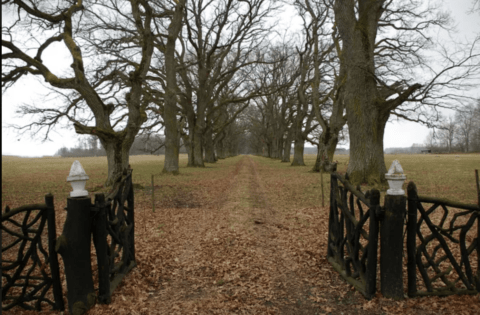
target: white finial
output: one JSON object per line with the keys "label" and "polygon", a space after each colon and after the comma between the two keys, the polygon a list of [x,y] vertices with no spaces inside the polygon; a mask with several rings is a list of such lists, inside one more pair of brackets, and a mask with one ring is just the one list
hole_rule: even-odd
{"label": "white finial", "polygon": [[390,195],[405,195],[405,191],[401,188],[406,178],[406,176],[398,160],[394,160],[391,165],[389,169],[387,174],[385,174],[385,178],[387,179],[390,189],[387,190],[387,194]]}
{"label": "white finial", "polygon": [[398,160],[394,160],[391,165],[387,174],[393,175],[394,174],[403,174],[403,170],[401,166],[399,161]]}
{"label": "white finial", "polygon": [[85,188],[86,182],[89,178],[85,172],[82,166],[78,160],[75,160],[72,165],[69,176],[67,177],[67,181],[72,185],[73,191],[70,192],[70,197],[79,197],[88,196],[88,192]]}

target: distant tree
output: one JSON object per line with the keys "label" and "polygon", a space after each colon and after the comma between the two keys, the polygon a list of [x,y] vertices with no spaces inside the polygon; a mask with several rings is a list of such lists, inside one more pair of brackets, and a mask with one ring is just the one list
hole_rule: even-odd
{"label": "distant tree", "polygon": [[[248,80],[248,72],[242,71],[250,65],[263,62],[260,47],[268,46],[267,36],[271,28],[266,25],[267,18],[272,15],[276,8],[273,1],[261,0],[225,0],[213,1],[189,0],[185,13],[186,34],[182,36],[182,51],[178,56],[180,106],[182,114],[186,117],[186,127],[188,131],[188,147],[189,156],[188,165],[195,167],[204,167],[203,156],[206,142],[212,149],[213,136],[207,125],[211,123],[211,117],[207,117],[223,106],[227,106],[232,103],[242,103],[247,101],[258,94],[244,81]],[[219,99],[226,85],[230,85],[231,99]],[[246,84],[237,84],[243,81]]]}
{"label": "distant tree", "polygon": [[166,154],[165,145],[166,144],[165,137],[163,136],[151,134],[144,134],[136,137],[136,138],[130,150],[130,155],[151,155],[155,154],[157,155],[162,154]]}
{"label": "distant tree", "polygon": [[449,154],[450,153],[451,153],[453,146],[457,128],[457,123],[452,117],[448,117],[447,121],[443,122],[439,128],[438,134],[438,138],[441,144],[442,143],[447,149]]}
{"label": "distant tree", "polygon": [[294,136],[293,118],[295,113],[295,104],[298,102],[296,92],[299,74],[297,62],[299,57],[294,51],[293,47],[287,42],[273,46],[267,52],[267,58],[272,62],[267,64],[263,64],[256,67],[253,80],[264,95],[253,100],[253,105],[254,109],[249,112],[251,123],[249,128],[251,133],[256,136],[256,146],[262,148],[260,151],[264,152],[267,157],[278,159],[282,157],[282,162],[290,162],[290,155],[291,147]]}
{"label": "distant tree", "polygon": [[475,108],[474,109],[474,126],[472,134],[471,143],[471,145],[472,151],[479,152],[480,152],[480,99],[477,99]]}
{"label": "distant tree", "polygon": [[471,146],[472,136],[474,135],[475,129],[478,125],[475,108],[473,104],[469,104],[460,109],[457,110],[455,116],[455,124],[458,131],[456,135],[457,142],[464,152],[468,152],[471,150]]}
{"label": "distant tree", "polygon": [[434,151],[434,150],[438,149],[438,143],[437,136],[435,132],[435,129],[431,129],[433,130],[430,130],[424,142],[425,147],[430,150]]}

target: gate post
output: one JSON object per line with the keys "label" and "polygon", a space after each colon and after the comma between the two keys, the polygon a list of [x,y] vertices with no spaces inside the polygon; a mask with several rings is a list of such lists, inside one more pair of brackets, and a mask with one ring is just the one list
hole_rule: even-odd
{"label": "gate post", "polygon": [[380,231],[381,245],[380,267],[381,277],[381,291],[384,296],[388,298],[399,299],[403,299],[404,295],[403,288],[403,240],[404,218],[406,210],[406,196],[397,196],[385,195],[385,212]]}
{"label": "gate post", "polygon": [[62,234],[57,238],[55,249],[62,257],[64,263],[68,294],[67,293],[69,313],[75,315],[81,315],[85,313],[95,304],[96,296],[93,283],[92,274],[90,249],[91,245],[92,222],[91,215],[91,200],[88,193],[85,189],[85,184],[88,177],[79,161],[75,160],[66,181],[71,183],[73,190],[70,194],[70,198],[67,198],[67,216]]}
{"label": "gate post", "polygon": [[67,216],[62,235],[57,239],[56,246],[56,251],[61,255],[64,262],[67,285],[67,291],[68,305],[70,314],[80,315],[85,313],[95,304],[96,296],[94,289],[92,275],[90,247],[91,249],[91,220],[90,215],[91,199],[88,197],[76,197],[67,199]]}
{"label": "gate post", "polygon": [[385,177],[389,182],[391,188],[386,192],[384,205],[385,211],[383,219],[381,223],[380,234],[381,253],[380,260],[381,286],[382,295],[388,298],[399,299],[404,299],[403,284],[403,241],[404,219],[406,211],[406,199],[405,192],[400,188],[406,177],[398,161],[394,160],[389,170]]}

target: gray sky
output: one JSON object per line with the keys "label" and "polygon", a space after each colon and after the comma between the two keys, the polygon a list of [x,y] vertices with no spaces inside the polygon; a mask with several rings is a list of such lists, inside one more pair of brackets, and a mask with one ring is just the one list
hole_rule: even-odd
{"label": "gray sky", "polygon": [[[33,135],[28,132],[22,136],[17,135],[17,131],[4,127],[8,124],[16,124],[23,125],[29,123],[28,118],[16,117],[15,108],[20,105],[26,103],[40,102],[47,91],[41,85],[36,79],[29,76],[20,81],[6,93],[2,95],[2,155],[38,156],[53,155],[61,147],[72,147],[76,145],[78,138],[70,124],[67,128],[57,128],[50,135],[51,141],[42,142],[42,137]],[[408,147],[415,143],[423,143],[430,129],[421,125],[404,121],[387,123],[384,140],[384,147]],[[457,25],[458,32],[455,36],[460,39],[471,38],[480,31],[480,22],[479,13],[471,14],[466,13],[471,6],[472,0],[445,0],[445,10],[450,11]],[[55,53],[45,53],[43,58],[46,65],[56,74],[60,74],[66,69],[70,70],[71,58],[66,54],[62,54],[63,44],[58,44],[48,49]],[[287,10],[282,16],[283,21],[290,20],[289,15],[291,11]],[[480,98],[480,89],[476,89],[469,94]],[[2,12],[2,20],[5,20],[5,12]]]}

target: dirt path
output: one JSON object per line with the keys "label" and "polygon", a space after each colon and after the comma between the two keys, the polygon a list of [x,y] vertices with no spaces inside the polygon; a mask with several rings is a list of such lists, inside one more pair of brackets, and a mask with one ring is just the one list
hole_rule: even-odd
{"label": "dirt path", "polygon": [[[183,314],[204,313],[233,314],[320,314],[320,306],[313,300],[321,298],[313,285],[303,280],[316,278],[314,274],[307,275],[299,255],[302,248],[292,242],[292,231],[296,230],[295,224],[288,228],[283,221],[285,216],[271,204],[269,196],[272,192],[266,187],[259,172],[259,165],[250,156],[245,156],[236,163],[226,180],[221,183],[209,184],[221,186],[223,190],[210,209],[201,208],[189,213],[190,219],[176,212],[176,215],[184,219],[175,231],[179,241],[175,247],[170,244],[171,253],[174,264],[165,267],[174,269],[161,280],[161,285],[148,299],[157,302],[155,308],[161,314],[174,313]],[[302,257],[310,259],[310,264],[315,265],[311,257]],[[281,190],[273,194],[284,194]]]}
{"label": "dirt path", "polygon": [[256,246],[250,248],[256,258],[257,264],[254,268],[265,281],[260,283],[260,294],[259,298],[265,300],[264,304],[277,314],[318,314],[318,309],[308,298],[306,294],[309,288],[301,283],[302,275],[297,272],[300,267],[294,256],[287,254],[280,233],[288,233],[289,229],[283,225],[277,212],[270,202],[258,171],[257,163],[253,161],[251,157],[245,157],[239,162],[241,166],[234,185],[230,191],[229,200],[225,205],[223,210],[234,228],[245,233],[250,233]]}

